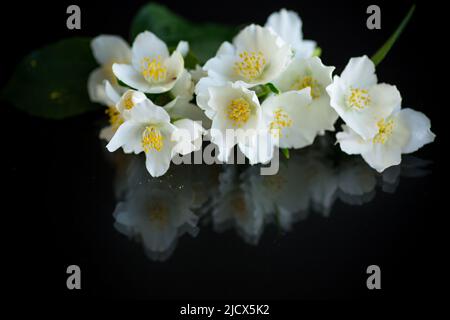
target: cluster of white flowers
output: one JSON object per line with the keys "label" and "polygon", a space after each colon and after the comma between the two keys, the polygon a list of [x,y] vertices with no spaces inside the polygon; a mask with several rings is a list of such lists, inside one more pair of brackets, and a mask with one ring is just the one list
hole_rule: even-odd
{"label": "cluster of white flowers", "polygon": [[182,40],[171,54],[165,43],[149,31],[138,34],[130,49],[125,41],[116,36],[99,36],[91,42],[94,55],[101,67],[93,71],[88,84],[91,100],[107,105],[111,125],[101,131],[101,137],[109,141],[107,148],[112,152],[122,147],[125,153],[145,152],[147,169],[152,176],[160,176],[168,170],[172,157],[176,154],[187,154],[201,147],[202,135],[208,134],[209,138],[218,148],[218,160],[228,162],[233,148],[237,146],[252,164],[269,162],[278,148],[302,148],[312,144],[317,136],[333,130],[339,116],[344,121],[343,130],[336,136],[342,150],[350,154],[360,154],[369,165],[379,171],[400,163],[402,153],[409,153],[434,140],[434,135],[430,130],[430,122],[426,116],[410,109],[401,109],[401,97],[395,86],[378,84],[373,62],[368,57],[352,58],[341,75],[332,78],[334,67],[324,65],[319,57],[315,56],[316,42],[303,39],[301,18],[295,13],[284,9],[270,15],[264,27],[251,24],[238,33],[232,42],[224,42],[215,55],[202,66],[190,71],[185,68],[184,60],[190,45]]}

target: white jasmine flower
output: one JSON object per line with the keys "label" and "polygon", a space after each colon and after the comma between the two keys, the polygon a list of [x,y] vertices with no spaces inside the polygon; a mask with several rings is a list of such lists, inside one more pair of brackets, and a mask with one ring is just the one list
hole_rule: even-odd
{"label": "white jasmine flower", "polygon": [[[129,114],[132,107],[136,104],[146,99],[145,94],[134,90],[126,90],[121,97],[119,93],[108,80],[105,80],[103,86],[104,84],[104,89],[103,89],[106,99],[108,102],[108,106],[106,113],[109,119],[109,126],[103,128],[100,132],[100,138],[105,140],[110,141],[112,137],[124,120],[130,118]],[[124,91],[121,88],[120,91]]]}
{"label": "white jasmine flower", "polygon": [[[187,127],[186,122],[191,121],[186,119],[181,124],[178,122],[171,124],[169,115],[164,109],[153,104],[150,100],[146,99],[132,107],[129,113],[130,117],[119,127],[107,146],[108,150],[112,152],[122,147],[126,153],[133,152],[137,154],[143,152],[146,154],[146,166],[149,173],[155,177],[163,175],[169,168],[171,160],[176,153],[180,153],[191,152],[193,148],[192,143],[197,138],[196,134],[190,135],[190,139],[187,138],[188,131],[178,132],[183,127]],[[192,124],[192,128],[197,130],[199,129],[196,124]],[[180,128],[176,126],[180,124]]]}
{"label": "white jasmine flower", "polygon": [[343,132],[339,132],[336,136],[342,150],[348,154],[360,154],[367,163],[373,168],[380,172],[391,166],[398,165],[401,161],[401,154],[405,154],[414,152],[426,144],[434,141],[435,136],[430,129],[431,126],[430,121],[423,113],[408,108],[404,109],[398,109],[391,115],[377,122],[377,134],[371,139],[364,139],[360,136],[349,126],[343,125]]}
{"label": "white jasmine flower", "polygon": [[288,68],[274,83],[278,89],[284,92],[295,90],[300,90],[309,87],[312,100],[309,106],[305,111],[305,114],[309,120],[311,126],[315,129],[316,133],[321,133],[326,130],[334,131],[334,124],[339,116],[330,105],[330,99],[325,87],[332,83],[332,73],[335,68],[324,65],[319,57],[314,57],[306,59],[298,58],[293,61]]}
{"label": "white jasmine flower", "polygon": [[270,133],[274,138],[274,145],[283,148],[300,148],[312,144],[317,132],[311,117],[309,117],[308,110],[310,104],[312,100],[309,87],[299,91],[291,91],[269,97],[262,103],[262,108],[267,125]]}
{"label": "white jasmine flower", "polygon": [[131,87],[146,93],[162,93],[171,90],[182,73],[184,69],[184,62],[182,54],[176,50],[170,55],[166,44],[151,32],[145,31],[137,36],[132,45],[132,57],[131,64],[121,64],[117,63],[113,65],[113,71],[117,78]]}
{"label": "white jasmine flower", "polygon": [[365,139],[372,139],[379,131],[378,124],[380,120],[389,116],[401,103],[401,97],[396,87],[388,84],[377,84],[377,77],[375,74],[375,67],[373,63],[366,55],[362,57],[350,59],[341,76],[334,76],[333,83],[329,85],[326,89],[331,99],[330,104],[349,127]]}
{"label": "white jasmine flower", "polygon": [[316,42],[309,40],[304,40],[302,30],[302,21],[297,13],[283,9],[273,13],[268,18],[265,27],[269,28],[275,32],[287,43],[291,45],[297,58],[308,58],[312,56],[316,46]]}
{"label": "white jasmine flower", "polygon": [[103,81],[108,80],[117,92],[123,93],[125,89],[119,85],[112,71],[112,65],[115,63],[130,63],[131,59],[131,50],[129,46],[121,37],[109,35],[100,35],[93,39],[91,43],[91,48],[95,59],[100,65],[100,67],[92,71],[88,80],[88,91],[91,101],[111,106],[111,102],[106,95]]}
{"label": "white jasmine flower", "polygon": [[129,119],[131,110],[135,105],[147,99],[146,95],[143,93],[135,90],[129,89],[124,92],[121,96],[119,94],[109,82],[105,80],[105,90],[106,94],[110,101],[113,101],[118,111],[124,119]]}
{"label": "white jasmine flower", "polygon": [[208,76],[224,81],[241,81],[245,87],[250,87],[270,82],[278,77],[286,68],[290,62],[292,57],[292,51],[290,46],[271,30],[257,25],[250,25],[241,31],[234,39],[232,45],[228,42],[224,42],[218,51],[215,57],[211,59],[204,65],[204,70],[208,71]]}
{"label": "white jasmine flower", "polygon": [[[265,141],[264,137],[259,135],[267,131],[262,118],[262,112],[260,104],[255,92],[249,90],[236,83],[228,83],[224,85],[209,87],[209,100],[207,101],[206,114],[212,121],[211,132],[211,141],[218,146],[219,150],[218,160],[226,162],[228,160],[232,148],[237,144],[241,152],[249,159],[251,163],[266,162],[272,158],[273,154],[273,148],[271,144],[269,149],[269,141]],[[268,142],[265,149],[264,142]]]}

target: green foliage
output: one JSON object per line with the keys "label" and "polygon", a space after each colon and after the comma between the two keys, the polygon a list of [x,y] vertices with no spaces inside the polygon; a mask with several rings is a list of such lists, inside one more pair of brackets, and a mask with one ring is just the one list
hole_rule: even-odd
{"label": "green foliage", "polygon": [[412,6],[405,17],[395,31],[378,51],[373,55],[371,59],[374,63],[376,65],[378,65],[385,57],[399,37],[410,20],[413,14],[415,9],[415,5],[412,5]]}
{"label": "green foliage", "polygon": [[2,97],[20,109],[30,114],[47,118],[59,119],[80,114],[100,107],[90,102],[87,90],[87,80],[90,73],[97,65],[92,55],[90,47],[90,38],[70,38],[47,46],[33,52],[23,59],[16,69],[12,77],[2,92]]}
{"label": "green foliage", "polygon": [[290,154],[289,149],[285,148],[282,148],[281,150],[286,159],[289,159],[290,158]]}
{"label": "green foliage", "polygon": [[164,6],[154,3],[150,3],[141,8],[133,20],[131,27],[131,37],[133,39],[140,33],[146,30],[153,32],[170,46],[176,46],[180,40],[188,41],[193,55],[197,57],[202,64],[214,55],[222,42],[231,39],[237,33],[237,28],[228,26],[210,23],[198,24],[193,23],[182,17],[172,12]]}

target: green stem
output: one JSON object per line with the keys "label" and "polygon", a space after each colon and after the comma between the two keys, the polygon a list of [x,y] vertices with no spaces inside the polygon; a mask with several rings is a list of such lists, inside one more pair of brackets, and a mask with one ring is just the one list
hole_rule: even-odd
{"label": "green stem", "polygon": [[400,35],[410,20],[414,12],[415,8],[415,4],[413,4],[407,14],[403,19],[402,21],[395,31],[378,51],[373,55],[371,59],[374,63],[376,65],[378,65],[385,57],[390,50],[393,45],[397,40]]}

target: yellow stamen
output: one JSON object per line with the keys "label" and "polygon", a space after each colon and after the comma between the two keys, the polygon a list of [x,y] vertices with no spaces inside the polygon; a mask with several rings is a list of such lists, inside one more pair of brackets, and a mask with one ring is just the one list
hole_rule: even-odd
{"label": "yellow stamen", "polygon": [[394,127],[394,121],[391,119],[387,121],[383,119],[377,123],[377,125],[379,129],[378,133],[373,139],[373,143],[379,143],[384,144],[392,134]]}
{"label": "yellow stamen", "polygon": [[304,76],[306,77],[300,78],[295,82],[294,82],[290,88],[292,90],[301,90],[305,88],[310,87],[311,91],[310,92],[312,98],[315,99],[319,98],[321,95],[321,91],[320,84],[313,77],[309,76]]}
{"label": "yellow stamen", "polygon": [[229,119],[232,121],[234,126],[236,126],[240,127],[247,122],[250,116],[251,112],[250,104],[243,98],[239,98],[231,101],[231,102],[228,106],[227,112],[228,114]]}
{"label": "yellow stamen", "polygon": [[125,94],[124,99],[124,105],[125,109],[129,110],[133,108],[134,107],[134,103],[132,97],[133,99],[133,92],[131,91],[129,91]]}
{"label": "yellow stamen", "polygon": [[241,61],[235,62],[234,69],[236,73],[246,79],[251,81],[257,79],[262,73],[265,67],[266,63],[266,59],[261,51],[257,52],[250,52],[244,51],[239,54],[240,60]]}
{"label": "yellow stamen", "polygon": [[146,153],[152,150],[152,149],[158,151],[158,152],[162,149],[164,145],[163,141],[163,137],[160,132],[156,127],[152,126],[147,126],[144,131],[142,135],[142,141],[141,139],[142,146],[144,150]]}
{"label": "yellow stamen", "polygon": [[109,106],[105,111],[105,112],[109,117],[109,122],[112,128],[112,129],[114,133],[124,121],[124,120],[120,113],[115,106]]}
{"label": "yellow stamen", "polygon": [[283,128],[290,127],[292,126],[292,120],[286,112],[281,109],[283,108],[279,108],[274,111],[274,120],[270,123],[269,128],[273,136],[278,138],[282,137],[282,133],[281,132]]}
{"label": "yellow stamen", "polygon": [[347,104],[352,108],[361,110],[369,106],[371,99],[369,95],[367,90],[365,89],[352,88],[349,96],[347,100]]}
{"label": "yellow stamen", "polygon": [[164,81],[167,77],[167,68],[163,65],[162,60],[160,56],[156,57],[158,58],[151,59],[147,57],[143,58],[141,62],[141,72],[145,79],[150,82],[159,82]]}

